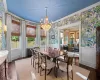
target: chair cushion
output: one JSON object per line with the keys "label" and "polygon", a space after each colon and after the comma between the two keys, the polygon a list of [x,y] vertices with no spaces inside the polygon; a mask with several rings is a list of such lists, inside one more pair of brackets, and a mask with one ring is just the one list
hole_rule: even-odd
{"label": "chair cushion", "polygon": [[[38,58],[34,60],[35,63],[39,63],[38,62]],[[41,59],[39,62],[40,63],[41,63]]]}
{"label": "chair cushion", "polygon": [[[67,63],[61,62],[57,65],[59,65],[59,69],[65,72],[67,72]],[[72,66],[70,65],[68,65],[68,71],[69,73],[72,69]]]}
{"label": "chair cushion", "polygon": [[[55,63],[49,60],[47,60],[47,65],[46,69],[50,69],[54,67],[55,65]],[[41,66],[44,70],[45,68],[45,63],[42,63]]]}

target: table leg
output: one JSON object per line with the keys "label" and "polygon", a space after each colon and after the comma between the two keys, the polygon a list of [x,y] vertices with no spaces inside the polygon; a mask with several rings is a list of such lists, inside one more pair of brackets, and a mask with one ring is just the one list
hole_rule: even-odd
{"label": "table leg", "polygon": [[68,64],[67,66],[67,80],[69,80],[69,76],[68,69]]}
{"label": "table leg", "polygon": [[46,80],[46,66],[47,68],[46,59],[46,55],[45,58],[45,80]]}
{"label": "table leg", "polygon": [[38,74],[39,72],[39,52],[38,54]]}

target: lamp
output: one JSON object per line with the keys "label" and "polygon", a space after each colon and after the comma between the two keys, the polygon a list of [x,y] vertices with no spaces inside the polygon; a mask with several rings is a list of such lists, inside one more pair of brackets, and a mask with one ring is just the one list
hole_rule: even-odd
{"label": "lamp", "polygon": [[40,23],[41,28],[42,28],[46,31],[48,31],[51,27],[51,22],[50,24],[48,19],[47,12],[47,7],[45,7],[46,11],[46,15],[44,19],[44,22],[42,18],[40,22],[41,24]]}
{"label": "lamp", "polygon": [[3,27],[4,32],[7,32],[7,26],[5,24]]}

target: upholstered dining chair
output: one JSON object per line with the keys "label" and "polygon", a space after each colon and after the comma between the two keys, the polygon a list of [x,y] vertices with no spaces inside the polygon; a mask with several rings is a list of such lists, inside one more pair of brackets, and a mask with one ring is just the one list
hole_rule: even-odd
{"label": "upholstered dining chair", "polygon": [[30,49],[30,50],[32,54],[31,61],[31,66],[32,64],[34,68],[34,61],[36,57],[35,52],[33,49]]}
{"label": "upholstered dining chair", "polygon": [[[69,77],[69,72],[71,72],[72,76],[71,78],[73,79],[72,64],[73,64],[73,57],[68,57],[68,55],[64,55],[64,60],[60,59],[62,60],[58,59],[57,60],[57,65],[58,69],[59,69],[64,72],[67,72],[67,79],[69,79],[70,75]],[[59,62],[58,63],[58,61],[59,61]]]}
{"label": "upholstered dining chair", "polygon": [[[33,66],[33,68],[34,66],[36,70],[36,65],[41,65],[40,64],[40,56],[42,56],[38,53],[40,52],[38,52],[34,49],[30,49],[32,53],[31,62],[31,63]],[[39,71],[39,66],[38,67],[38,73]]]}
{"label": "upholstered dining chair", "polygon": [[[48,53],[51,55],[53,51],[53,48],[51,47],[48,48]],[[51,58],[47,56],[47,59],[49,59]]]}
{"label": "upholstered dining chair", "polygon": [[[55,63],[50,60],[47,59],[47,55],[46,57],[45,55],[41,57],[41,61],[40,70],[40,77],[42,72],[44,70],[50,70],[55,67]],[[45,69],[45,67],[46,67],[46,68]],[[48,72],[48,74],[49,74],[49,73]]]}

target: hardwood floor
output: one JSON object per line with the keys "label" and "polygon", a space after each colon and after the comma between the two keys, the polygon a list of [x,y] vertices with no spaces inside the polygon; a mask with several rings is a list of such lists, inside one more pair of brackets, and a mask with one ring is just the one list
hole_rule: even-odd
{"label": "hardwood floor", "polygon": [[15,65],[15,61],[12,62],[8,64],[8,70],[7,68],[8,72],[8,77],[7,75],[8,79],[9,80],[19,80],[17,78],[17,74]]}
{"label": "hardwood floor", "polygon": [[79,66],[88,70],[90,70],[89,80],[100,80],[100,79],[96,79],[96,70],[94,69],[81,64]]}
{"label": "hardwood floor", "polygon": [[[12,63],[9,63],[9,65],[8,65],[8,80],[20,80],[20,79],[18,79],[19,76],[18,76],[18,71],[16,71],[15,61],[12,62]],[[57,78],[54,76],[54,72],[53,71],[49,75],[47,75],[47,80],[67,80],[67,76],[66,76],[67,74],[65,72],[62,72],[62,71],[58,70],[58,72],[59,74],[58,74],[58,78]],[[21,69],[22,71],[27,68],[28,71],[28,68],[27,67],[28,67],[27,65],[31,65],[31,63],[30,63],[30,59],[28,59],[28,62],[25,61],[25,64],[23,65],[22,63],[24,62],[21,62],[22,60],[16,60],[18,61],[21,62],[19,65],[20,71],[21,72]],[[91,69],[81,65],[80,65],[81,67],[85,68],[91,71],[90,75],[89,75],[89,80],[96,80],[96,74],[94,69]],[[42,72],[42,76],[40,76],[40,74],[38,72],[37,69],[36,70],[34,68],[32,68],[33,72],[35,73],[36,76],[36,80],[44,80],[44,72]],[[26,60],[26,59],[23,59],[23,60]],[[21,63],[22,65],[20,65]],[[24,78],[23,80],[25,80]],[[29,80],[31,80],[30,78]],[[25,68],[26,65],[26,68]],[[25,76],[26,77],[27,75]],[[28,79],[25,79],[28,80]],[[78,64],[78,63],[77,64]],[[25,73],[25,72],[24,72]],[[21,80],[22,80],[22,79]],[[70,80],[71,80],[71,79]],[[99,80],[99,79],[98,80]]]}

